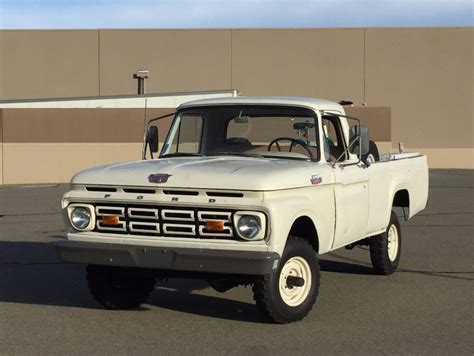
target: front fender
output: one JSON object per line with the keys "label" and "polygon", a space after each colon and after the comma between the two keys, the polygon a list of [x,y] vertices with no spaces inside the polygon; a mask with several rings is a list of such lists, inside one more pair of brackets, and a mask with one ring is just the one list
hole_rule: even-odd
{"label": "front fender", "polygon": [[329,251],[333,241],[334,233],[335,210],[333,189],[332,185],[324,185],[315,187],[307,187],[289,190],[266,192],[264,194],[263,205],[270,213],[271,235],[269,241],[269,250],[282,254],[290,231],[294,223],[299,217],[306,216],[312,221],[316,229],[319,247],[319,254],[324,253]]}

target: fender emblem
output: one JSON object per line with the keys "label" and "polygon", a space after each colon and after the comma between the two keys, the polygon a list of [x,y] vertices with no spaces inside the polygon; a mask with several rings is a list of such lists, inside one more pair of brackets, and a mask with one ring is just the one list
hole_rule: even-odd
{"label": "fender emblem", "polygon": [[152,174],[148,176],[148,181],[151,183],[166,183],[171,175],[169,174]]}
{"label": "fender emblem", "polygon": [[316,175],[311,175],[310,181],[312,185],[320,184],[322,181],[322,177],[318,174],[314,174]]}

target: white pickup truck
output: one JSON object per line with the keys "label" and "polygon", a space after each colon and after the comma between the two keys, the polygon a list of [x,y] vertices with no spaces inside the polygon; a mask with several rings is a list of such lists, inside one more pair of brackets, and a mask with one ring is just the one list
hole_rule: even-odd
{"label": "white pickup truck", "polygon": [[[165,278],[202,278],[220,292],[241,284],[252,284],[255,300],[260,310],[274,322],[285,323],[303,319],[313,307],[318,294],[320,275],[318,256],[342,247],[369,246],[373,267],[379,274],[392,274],[399,263],[401,247],[401,229],[393,207],[407,208],[406,220],[425,208],[428,195],[428,172],[426,156],[415,153],[397,153],[379,156],[373,143],[369,142],[368,131],[357,119],[347,117],[342,106],[334,102],[305,98],[277,97],[236,97],[195,101],[179,106],[158,158],[115,164],[84,170],[72,178],[70,191],[63,196],[62,203],[68,238],[56,244],[61,260],[87,263],[87,280],[92,295],[106,308],[121,309],[137,307],[151,294],[156,281]],[[146,129],[143,157],[158,152],[158,129],[149,122]]]}

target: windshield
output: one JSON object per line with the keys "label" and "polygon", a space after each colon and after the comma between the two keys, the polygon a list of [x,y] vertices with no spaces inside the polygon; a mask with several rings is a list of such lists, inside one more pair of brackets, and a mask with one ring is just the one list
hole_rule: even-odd
{"label": "windshield", "polygon": [[319,160],[317,123],[314,112],[308,109],[291,107],[259,106],[240,105],[236,106],[204,107],[186,109],[178,112],[163,147],[160,157],[185,156],[199,156],[230,155],[309,160]]}

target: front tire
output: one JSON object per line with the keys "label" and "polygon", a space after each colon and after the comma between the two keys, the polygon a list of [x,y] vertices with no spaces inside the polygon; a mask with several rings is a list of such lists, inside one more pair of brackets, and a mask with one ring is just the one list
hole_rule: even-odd
{"label": "front tire", "polygon": [[88,265],[86,271],[89,290],[95,299],[106,308],[115,310],[136,308],[147,299],[154,289],[156,279],[154,273],[150,270],[110,266]]}
{"label": "front tire", "polygon": [[373,267],[378,274],[388,275],[393,273],[398,266],[401,252],[401,230],[398,218],[395,212],[392,210],[389,224],[385,232],[379,235],[370,238],[370,256]]}
{"label": "front tire", "polygon": [[253,289],[254,296],[257,306],[263,314],[275,322],[282,324],[301,320],[309,313],[316,301],[319,289],[320,271],[318,257],[310,244],[302,238],[290,236],[277,269],[271,274],[259,278],[255,281]]}

